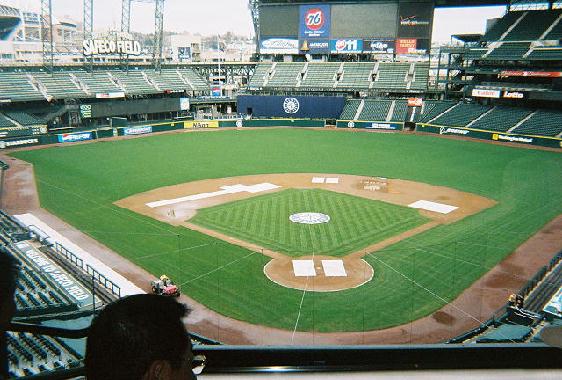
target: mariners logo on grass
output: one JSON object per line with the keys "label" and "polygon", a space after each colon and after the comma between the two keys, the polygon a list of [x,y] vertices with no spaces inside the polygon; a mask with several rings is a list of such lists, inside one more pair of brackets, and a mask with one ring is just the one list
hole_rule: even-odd
{"label": "mariners logo on grass", "polygon": [[328,223],[330,220],[330,216],[320,213],[310,212],[301,213],[293,214],[289,217],[290,221],[294,223],[307,224],[313,224]]}
{"label": "mariners logo on grass", "polygon": [[283,105],[284,112],[288,114],[294,114],[298,112],[300,107],[300,104],[297,98],[285,98]]}

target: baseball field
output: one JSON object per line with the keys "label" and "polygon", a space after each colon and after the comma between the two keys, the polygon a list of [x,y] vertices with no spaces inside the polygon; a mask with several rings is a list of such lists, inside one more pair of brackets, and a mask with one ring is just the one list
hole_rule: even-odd
{"label": "baseball field", "polygon": [[[407,134],[348,133],[339,131],[292,129],[232,130],[172,134],[17,152],[12,155],[33,164],[42,207],[156,276],[165,273],[179,283],[184,293],[218,313],[249,323],[298,331],[366,331],[401,325],[428,315],[451,301],[562,211],[562,156],[558,153]],[[273,280],[264,268],[278,257],[313,258],[317,254],[324,258],[344,259],[355,254],[371,269],[360,274],[365,280],[336,291],[315,291],[315,276],[303,277],[300,286]],[[227,196],[221,202],[202,202],[192,209],[168,206],[150,209],[145,202],[195,195],[202,199],[222,185],[229,185],[222,190]],[[409,201],[425,199],[458,205],[459,217],[449,217],[408,207]],[[293,214],[313,211],[330,215],[330,221],[319,224],[294,224],[288,218]],[[355,185],[363,179],[384,178],[391,186],[386,193],[370,192]],[[232,193],[232,186],[263,183],[278,187],[255,194]],[[340,178],[340,183],[323,187],[309,184],[311,177],[322,176]],[[420,189],[417,198],[408,197],[408,187]]]}

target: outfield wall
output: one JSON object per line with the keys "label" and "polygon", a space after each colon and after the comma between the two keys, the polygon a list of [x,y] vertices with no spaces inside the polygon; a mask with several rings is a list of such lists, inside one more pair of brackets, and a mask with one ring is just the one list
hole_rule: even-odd
{"label": "outfield wall", "polygon": [[444,135],[459,136],[498,142],[519,143],[519,144],[537,146],[555,148],[562,148],[562,139],[558,138],[532,135],[526,135],[502,132],[495,132],[469,128],[459,127],[442,126],[429,124],[416,124],[416,131]]}
{"label": "outfield wall", "polygon": [[[324,128],[327,120],[321,119],[300,119],[278,118],[276,119],[237,119],[215,120],[186,120],[113,128],[105,128],[67,133],[52,134],[21,137],[5,138],[0,140],[0,149],[16,148],[61,143],[69,143],[101,139],[119,136],[140,135],[177,130],[181,130],[247,127],[258,127],[262,128],[277,127]],[[458,136],[498,142],[509,142],[518,144],[562,149],[562,138],[494,132],[469,128],[444,126],[420,123],[416,125],[416,131],[442,135]],[[342,120],[336,120],[336,127],[341,128],[386,131],[402,131],[405,123],[398,122]]]}

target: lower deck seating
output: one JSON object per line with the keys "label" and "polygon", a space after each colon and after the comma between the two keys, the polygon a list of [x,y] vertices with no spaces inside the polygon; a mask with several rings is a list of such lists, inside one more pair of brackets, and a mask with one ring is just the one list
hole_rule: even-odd
{"label": "lower deck seating", "polygon": [[505,107],[496,107],[480,119],[469,126],[472,128],[494,131],[505,132],[529,115],[533,111],[525,108]]}
{"label": "lower deck seating", "polygon": [[562,112],[547,110],[538,110],[526,121],[512,131],[514,133],[538,135],[541,135],[553,137],[562,133]]}
{"label": "lower deck seating", "polygon": [[361,100],[355,99],[348,99],[345,104],[344,109],[340,117],[341,120],[350,120],[354,119],[361,102]]}
{"label": "lower deck seating", "polygon": [[391,100],[377,100],[369,99],[365,101],[364,107],[359,117],[359,120],[378,121],[385,121],[388,115],[392,102]]}
{"label": "lower deck seating", "polygon": [[463,127],[490,109],[490,107],[484,106],[477,104],[469,104],[459,103],[449,111],[436,118],[432,123],[437,125],[450,126],[458,126]]}
{"label": "lower deck seating", "polygon": [[429,123],[431,120],[447,110],[456,104],[456,103],[446,101],[426,100],[423,105],[415,117],[415,121],[421,123]]}

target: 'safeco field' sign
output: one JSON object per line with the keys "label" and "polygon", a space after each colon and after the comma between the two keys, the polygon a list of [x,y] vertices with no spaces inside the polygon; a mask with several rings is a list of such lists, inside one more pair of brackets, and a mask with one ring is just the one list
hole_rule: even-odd
{"label": "'safeco field' sign", "polygon": [[94,55],[108,54],[109,55],[114,54],[137,55],[141,55],[141,47],[140,42],[132,40],[116,40],[89,39],[83,41],[83,54],[87,56]]}

